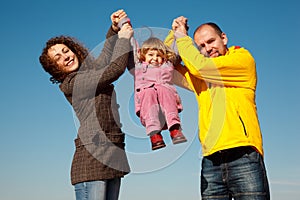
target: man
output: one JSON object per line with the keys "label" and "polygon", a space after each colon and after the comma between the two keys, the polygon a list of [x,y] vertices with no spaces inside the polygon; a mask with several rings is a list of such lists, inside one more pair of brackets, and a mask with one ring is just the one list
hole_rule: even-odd
{"label": "man", "polygon": [[191,37],[187,36],[187,19],[182,16],[173,20],[172,29],[164,42],[170,46],[174,40],[179,54],[185,66],[180,66],[176,68],[186,79],[194,92],[199,106],[199,138],[202,145],[203,156],[201,174],[201,193],[202,199],[257,199],[261,200],[270,199],[269,187],[263,157],[263,153],[262,138],[256,108],[255,98],[256,84],[256,70],[255,61],[251,54],[245,49],[238,46],[227,47],[228,38],[215,23],[208,23],[200,25],[194,33],[194,41],[198,48],[196,48]]}

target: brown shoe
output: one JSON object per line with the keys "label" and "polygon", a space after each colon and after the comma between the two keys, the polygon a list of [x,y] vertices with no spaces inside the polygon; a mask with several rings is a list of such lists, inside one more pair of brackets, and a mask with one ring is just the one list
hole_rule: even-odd
{"label": "brown shoe", "polygon": [[170,130],[170,134],[172,139],[173,144],[177,144],[182,143],[187,141],[187,140],[183,134],[181,130],[175,129],[171,131]]}
{"label": "brown shoe", "polygon": [[152,146],[152,150],[156,150],[162,148],[166,146],[163,140],[163,138],[160,132],[155,134],[154,134],[151,136],[150,137]]}

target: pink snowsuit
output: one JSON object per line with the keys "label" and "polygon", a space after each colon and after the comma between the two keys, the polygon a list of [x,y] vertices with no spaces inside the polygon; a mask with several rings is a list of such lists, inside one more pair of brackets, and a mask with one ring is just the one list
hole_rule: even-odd
{"label": "pink snowsuit", "polygon": [[172,79],[174,67],[171,62],[166,62],[159,67],[152,66],[151,64],[139,62],[135,64],[134,74],[135,76],[135,109],[136,113],[140,118],[142,125],[146,127],[146,131],[147,135],[151,135],[152,133],[156,133],[166,128],[167,124],[168,129],[175,124],[181,124],[180,119],[178,113],[182,111],[183,107],[182,108],[181,100],[176,90],[176,89],[172,83]]}

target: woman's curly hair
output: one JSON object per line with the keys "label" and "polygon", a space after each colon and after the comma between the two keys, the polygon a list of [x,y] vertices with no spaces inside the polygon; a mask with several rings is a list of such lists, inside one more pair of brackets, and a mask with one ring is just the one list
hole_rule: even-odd
{"label": "woman's curly hair", "polygon": [[53,83],[61,83],[69,73],[62,72],[54,61],[49,57],[48,53],[48,49],[57,44],[63,44],[67,46],[77,57],[79,61],[79,66],[80,66],[88,55],[89,54],[88,49],[74,38],[67,36],[58,36],[50,39],[46,42],[46,45],[42,51],[42,53],[39,58],[39,60],[45,71],[49,73],[52,77],[51,76],[50,81]]}

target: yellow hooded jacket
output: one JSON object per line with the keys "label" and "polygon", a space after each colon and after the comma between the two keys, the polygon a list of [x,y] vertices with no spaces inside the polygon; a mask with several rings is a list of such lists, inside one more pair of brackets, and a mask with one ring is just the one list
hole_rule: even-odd
{"label": "yellow hooded jacket", "polygon": [[[194,45],[193,40],[188,36],[176,39],[176,44],[180,55],[185,66],[180,66],[176,68],[186,79],[194,92],[198,103],[199,115],[199,138],[202,145],[202,150],[203,156],[207,156],[221,150],[242,146],[253,146],[263,156],[262,138],[257,113],[255,99],[256,82],[257,82],[255,61],[250,52],[243,48],[233,46],[228,49],[226,55],[213,58],[208,58],[203,56]],[[165,41],[169,47],[174,40],[174,32],[171,30]]]}

